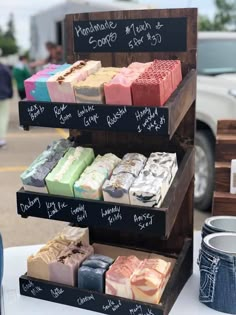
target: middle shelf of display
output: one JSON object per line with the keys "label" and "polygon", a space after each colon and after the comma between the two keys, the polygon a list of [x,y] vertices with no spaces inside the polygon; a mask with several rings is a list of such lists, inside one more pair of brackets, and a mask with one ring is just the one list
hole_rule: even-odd
{"label": "middle shelf of display", "polygon": [[195,100],[196,70],[190,70],[183,80],[164,106],[160,107],[150,106],[123,106],[74,103],[66,103],[31,101],[24,100],[19,102],[19,113],[20,125],[25,127],[26,129],[31,126],[86,130],[95,130],[114,131],[131,132],[164,136],[172,137],[185,115]]}
{"label": "middle shelf of display", "polygon": [[134,232],[154,233],[162,238],[167,238],[170,234],[176,218],[194,174],[194,151],[191,147],[186,152],[180,162],[178,170],[172,183],[162,203],[161,207],[156,208],[135,206],[123,204],[60,196],[43,193],[32,192],[22,189],[17,192],[17,213],[23,217],[35,217],[47,219],[63,221],[77,224],[82,227],[88,227],[104,228],[118,230],[128,230]]}

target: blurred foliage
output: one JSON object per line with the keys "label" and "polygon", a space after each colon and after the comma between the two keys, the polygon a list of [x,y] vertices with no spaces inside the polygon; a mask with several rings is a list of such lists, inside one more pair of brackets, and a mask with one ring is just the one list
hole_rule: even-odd
{"label": "blurred foliage", "polygon": [[199,19],[199,30],[202,31],[219,31],[232,30],[236,31],[236,0],[215,0],[216,10],[217,8],[215,17],[211,20],[209,17],[205,16],[200,16]]}
{"label": "blurred foliage", "polygon": [[15,30],[14,15],[12,14],[10,14],[9,19],[7,25],[7,27],[5,33],[0,27],[0,48],[2,52],[2,55],[5,56],[17,53],[18,52],[18,48],[15,36]]}

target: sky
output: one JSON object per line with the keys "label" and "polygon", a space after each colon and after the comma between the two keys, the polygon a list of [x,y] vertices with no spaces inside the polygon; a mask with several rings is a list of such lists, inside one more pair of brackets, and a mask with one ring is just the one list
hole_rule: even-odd
{"label": "sky", "polygon": [[[3,29],[8,19],[10,13],[13,12],[15,17],[16,34],[18,45],[24,49],[28,49],[30,45],[30,16],[31,16],[39,12],[59,3],[65,2],[65,0],[39,0],[41,1],[33,0],[0,0],[0,25]],[[153,7],[167,8],[186,7],[198,7],[201,14],[205,14],[213,17],[214,11],[214,0],[137,0],[141,3],[149,4]]]}

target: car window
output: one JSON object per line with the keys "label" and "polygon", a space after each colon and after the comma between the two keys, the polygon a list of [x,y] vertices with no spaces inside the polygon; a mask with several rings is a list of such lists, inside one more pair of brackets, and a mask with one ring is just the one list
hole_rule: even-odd
{"label": "car window", "polygon": [[214,75],[226,73],[231,73],[236,72],[236,39],[225,39],[227,40],[221,39],[222,40],[214,39],[199,40],[198,45],[198,72],[201,74],[210,75]]}

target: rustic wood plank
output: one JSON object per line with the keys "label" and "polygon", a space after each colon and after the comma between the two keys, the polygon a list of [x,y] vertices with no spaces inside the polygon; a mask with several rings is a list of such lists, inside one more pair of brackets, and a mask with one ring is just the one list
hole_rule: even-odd
{"label": "rustic wood plank", "polygon": [[230,176],[231,164],[226,162],[217,162],[215,165],[215,191],[222,192],[229,192],[230,190]]}
{"label": "rustic wood plank", "polygon": [[213,215],[236,215],[236,195],[224,192],[214,192],[213,203]]}
{"label": "rustic wood plank", "polygon": [[232,134],[236,135],[236,120],[219,120],[217,126],[217,133],[220,134],[226,134],[226,135],[230,133],[231,134]]}

